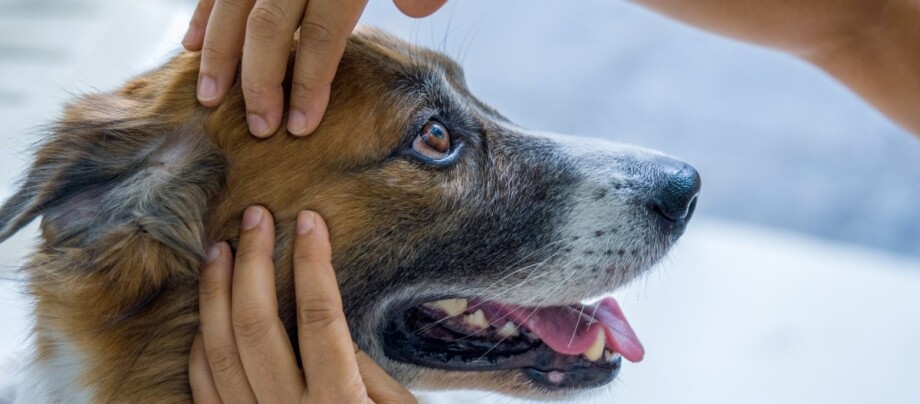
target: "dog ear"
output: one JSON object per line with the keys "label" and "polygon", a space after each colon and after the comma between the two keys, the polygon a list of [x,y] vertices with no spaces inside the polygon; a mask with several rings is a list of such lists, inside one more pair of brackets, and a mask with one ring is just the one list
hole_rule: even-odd
{"label": "dog ear", "polygon": [[33,163],[19,189],[0,209],[0,241],[4,240],[41,214],[45,253],[72,255],[68,259],[78,263],[82,271],[106,276],[107,287],[125,287],[119,293],[128,301],[142,300],[167,279],[177,277],[197,278],[197,271],[204,245],[204,217],[210,203],[223,187],[226,162],[221,152],[198,127],[176,127],[150,116],[142,117],[138,108],[115,96],[93,96],[80,101],[69,109],[64,120],[51,129],[49,137],[38,149]]}

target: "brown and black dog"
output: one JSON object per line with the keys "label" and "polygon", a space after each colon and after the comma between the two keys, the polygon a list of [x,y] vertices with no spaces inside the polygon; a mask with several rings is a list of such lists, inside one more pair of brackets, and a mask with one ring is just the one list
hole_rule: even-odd
{"label": "brown and black dog", "polygon": [[218,109],[200,107],[195,96],[199,55],[186,52],[113,93],[90,95],[73,102],[42,144],[20,189],[0,210],[0,241],[41,215],[41,244],[23,270],[35,302],[36,355],[24,371],[27,381],[17,399],[22,402],[185,402],[191,398],[186,371],[189,349],[197,328],[198,268],[206,244],[228,239],[234,247],[242,210],[253,203],[269,207],[277,221],[276,265],[281,318],[293,334],[295,319],[290,256],[295,215],[302,209],[316,210],[328,220],[345,311],[355,341],[401,383],[417,389],[479,388],[532,397],[559,397],[606,385],[617,374],[622,359],[641,360],[643,350],[614,300],[607,298],[588,306],[581,302],[603,296],[641,274],[661,258],[682,233],[693,212],[700,185],[698,173],[686,164],[650,150],[593,140],[537,133],[518,127],[468,92],[460,67],[441,54],[413,46],[375,30],[359,30],[349,40],[335,80],[329,109],[319,129],[310,137],[299,139],[282,132],[262,141],[248,135],[241,90],[237,85]]}

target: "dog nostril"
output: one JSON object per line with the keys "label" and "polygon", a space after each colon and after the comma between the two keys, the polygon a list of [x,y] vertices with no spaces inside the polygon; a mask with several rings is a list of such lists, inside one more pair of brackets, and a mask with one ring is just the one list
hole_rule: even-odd
{"label": "dog nostril", "polygon": [[652,201],[653,209],[670,221],[679,221],[688,220],[694,211],[701,184],[700,176],[694,168],[685,163],[674,161],[667,161],[664,165],[662,182]]}

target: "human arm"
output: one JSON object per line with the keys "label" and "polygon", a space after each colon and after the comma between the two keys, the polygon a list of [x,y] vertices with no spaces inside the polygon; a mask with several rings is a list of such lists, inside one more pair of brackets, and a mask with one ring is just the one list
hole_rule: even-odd
{"label": "human arm", "polygon": [[841,81],[894,121],[920,137],[920,0],[695,0],[633,0],[634,3],[642,5],[671,17],[716,33],[780,50],[808,61]]}

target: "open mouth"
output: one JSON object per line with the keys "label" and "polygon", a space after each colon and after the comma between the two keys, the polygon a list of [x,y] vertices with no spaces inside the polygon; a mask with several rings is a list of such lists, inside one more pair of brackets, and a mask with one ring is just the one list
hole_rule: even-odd
{"label": "open mouth", "polygon": [[385,353],[392,359],[423,366],[454,371],[485,371],[518,369],[535,384],[552,389],[597,387],[613,380],[619,370],[622,357],[635,363],[642,359],[644,350],[614,298],[606,298],[595,304],[540,307],[529,307],[478,299],[454,298],[433,301],[397,310],[390,316],[383,335]]}

